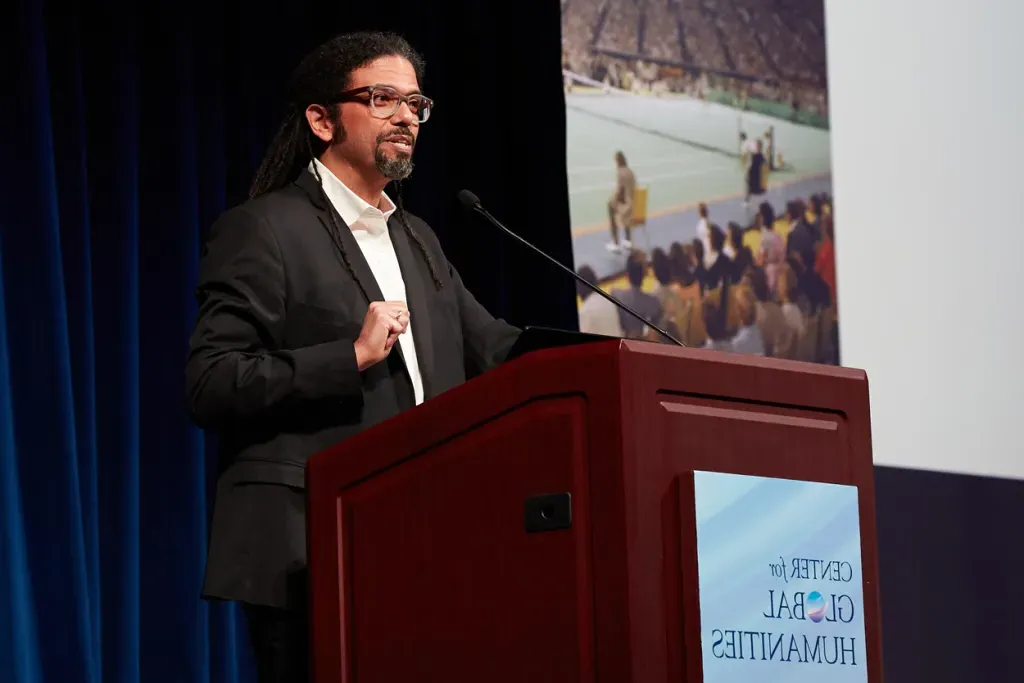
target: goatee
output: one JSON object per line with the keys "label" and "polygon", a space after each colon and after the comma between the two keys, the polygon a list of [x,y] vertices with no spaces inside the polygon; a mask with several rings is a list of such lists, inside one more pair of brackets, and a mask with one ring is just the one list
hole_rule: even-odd
{"label": "goatee", "polygon": [[[412,154],[415,144],[415,138],[408,129],[399,128],[381,134],[378,138],[375,153],[375,164],[379,172],[385,177],[391,180],[403,180],[411,174],[414,167],[412,159]],[[390,157],[383,151],[381,144],[390,141],[400,141],[409,145],[409,156],[400,156]]]}
{"label": "goatee", "polygon": [[412,172],[414,165],[411,157],[400,157],[390,158],[378,147],[375,154],[375,162],[377,170],[385,177],[391,180],[402,180],[408,177]]}

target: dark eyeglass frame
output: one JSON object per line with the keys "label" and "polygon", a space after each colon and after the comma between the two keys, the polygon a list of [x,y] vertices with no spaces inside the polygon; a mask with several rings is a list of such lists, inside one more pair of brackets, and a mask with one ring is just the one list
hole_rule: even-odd
{"label": "dark eyeglass frame", "polygon": [[[421,119],[419,114],[415,114],[420,124],[427,121],[434,106],[433,100],[420,93],[413,93],[409,95],[405,95],[399,92],[392,86],[380,84],[372,84],[340,93],[324,104],[328,106],[343,102],[358,102],[368,105],[376,117],[384,119],[392,117],[404,102],[413,111],[413,102],[417,100],[422,104],[420,111],[427,114]],[[393,110],[386,113],[376,107],[373,96],[376,91],[386,92],[389,96],[393,95],[396,99],[396,104]],[[368,93],[368,98],[358,97],[364,93]]]}

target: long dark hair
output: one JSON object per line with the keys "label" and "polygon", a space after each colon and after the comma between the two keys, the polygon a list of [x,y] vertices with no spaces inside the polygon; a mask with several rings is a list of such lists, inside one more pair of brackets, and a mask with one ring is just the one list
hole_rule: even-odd
{"label": "long dark hair", "polygon": [[[425,63],[421,55],[400,35],[384,32],[355,32],[337,36],[316,48],[302,60],[289,79],[286,113],[260,165],[249,191],[250,198],[255,198],[282,188],[293,182],[313,160],[323,153],[328,144],[312,133],[304,112],[312,104],[323,104],[348,88],[351,72],[381,57],[394,56],[406,59],[413,66],[418,82],[424,82]],[[404,207],[400,182],[396,182],[397,217],[425,258],[436,287],[443,287],[434,259],[417,231],[409,224]],[[340,141],[345,134],[339,117],[339,105],[324,106],[335,130],[335,141]],[[323,181],[315,164],[313,168],[325,205],[332,206],[323,187]],[[343,261],[350,272],[354,272],[341,242],[337,240]],[[333,229],[341,232],[333,210],[329,210]]]}

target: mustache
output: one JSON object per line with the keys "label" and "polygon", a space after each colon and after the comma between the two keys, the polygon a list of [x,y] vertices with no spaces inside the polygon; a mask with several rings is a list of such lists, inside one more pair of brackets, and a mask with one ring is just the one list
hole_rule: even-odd
{"label": "mustache", "polygon": [[377,144],[388,141],[400,141],[405,142],[412,146],[415,144],[416,138],[409,128],[403,127],[398,127],[382,133],[377,136]]}

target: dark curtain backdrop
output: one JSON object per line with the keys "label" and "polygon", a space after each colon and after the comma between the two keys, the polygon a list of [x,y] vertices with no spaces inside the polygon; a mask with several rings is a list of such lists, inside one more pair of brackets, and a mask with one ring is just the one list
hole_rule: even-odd
{"label": "dark curtain backdrop", "polygon": [[183,409],[183,361],[195,309],[192,295],[201,243],[215,215],[241,199],[282,112],[283,79],[302,54],[336,31],[382,27],[402,32],[422,50],[428,62],[425,90],[437,100],[437,110],[422,132],[417,171],[406,189],[407,205],[431,223],[470,287],[491,310],[515,323],[575,327],[574,287],[563,275],[487,226],[464,215],[454,196],[463,186],[474,190],[494,212],[565,263],[572,265],[565,166],[564,104],[561,95],[559,2],[498,3],[475,0],[363,2],[292,0],[277,2],[142,3],[108,0],[80,5],[22,0],[4,13],[0,162],[0,677],[18,683],[165,683],[253,680],[244,624],[235,608],[198,600],[204,562],[209,495],[213,481],[212,443],[189,423]]}

